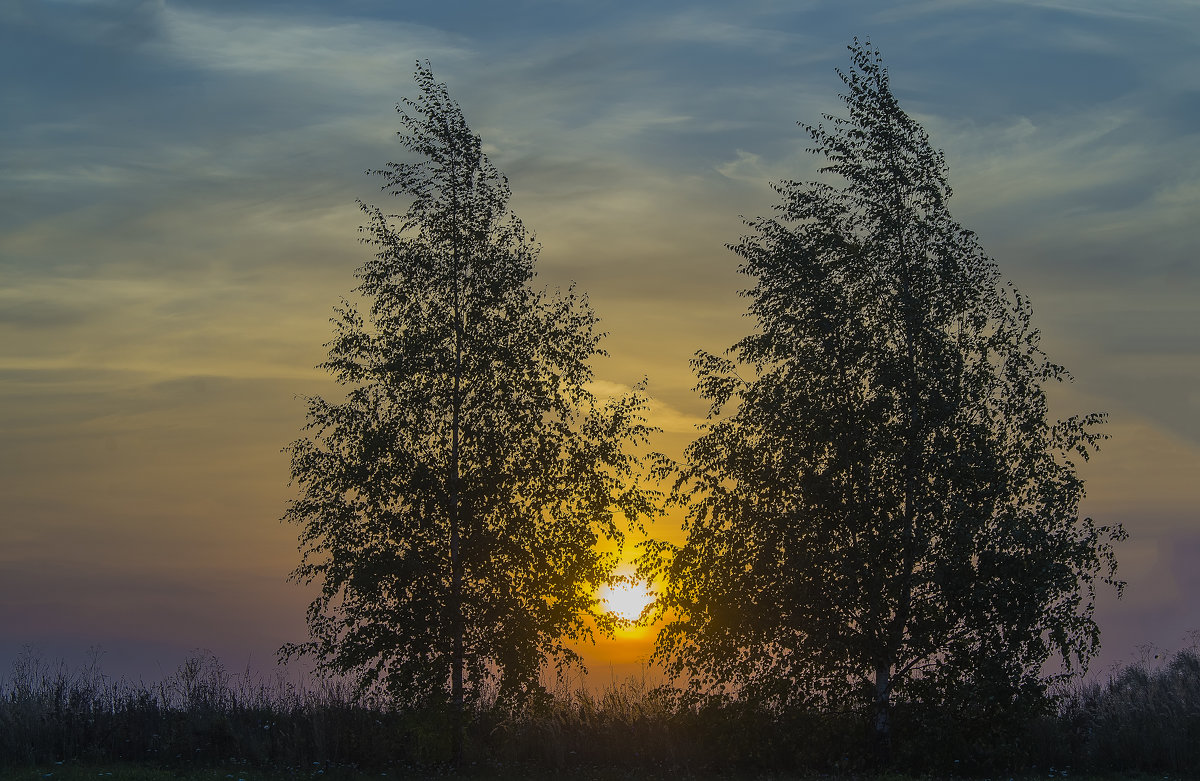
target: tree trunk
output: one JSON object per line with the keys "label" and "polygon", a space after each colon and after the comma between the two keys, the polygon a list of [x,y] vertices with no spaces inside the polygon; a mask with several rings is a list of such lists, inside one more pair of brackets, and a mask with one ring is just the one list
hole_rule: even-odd
{"label": "tree trunk", "polygon": [[876,666],[874,708],[875,712],[874,725],[874,732],[876,759],[879,767],[887,767],[890,763],[890,742],[891,734],[890,711],[890,663],[881,663]]}
{"label": "tree trunk", "polygon": [[462,581],[462,567],[460,547],[461,498],[459,488],[459,441],[460,412],[459,405],[460,365],[456,354],[452,432],[450,534],[452,636],[451,687],[452,731],[451,742],[452,762],[456,767],[461,765],[463,750],[463,712],[464,706],[463,683],[464,651],[463,642],[464,628],[461,587]]}
{"label": "tree trunk", "polygon": [[[456,223],[452,249],[454,356],[452,402],[452,434],[449,482],[450,504],[449,510],[451,582],[450,587],[452,647],[451,674],[451,692],[452,728],[451,743],[452,762],[455,767],[462,765],[464,695],[463,691],[464,655],[464,623],[462,599],[462,566],[460,544],[461,530],[460,452],[461,406],[462,342],[458,232]],[[457,219],[457,198],[453,198],[452,212]]]}

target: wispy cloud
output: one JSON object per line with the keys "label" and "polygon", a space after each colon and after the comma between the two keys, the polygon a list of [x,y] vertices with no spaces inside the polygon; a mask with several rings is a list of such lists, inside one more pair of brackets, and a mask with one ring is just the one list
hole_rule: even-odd
{"label": "wispy cloud", "polygon": [[726,177],[731,179],[761,184],[769,180],[776,175],[764,162],[760,155],[737,149],[735,159],[720,164],[715,167],[717,172]]}
{"label": "wispy cloud", "polygon": [[346,20],[314,15],[306,19],[292,14],[216,13],[171,5],[162,10],[163,36],[157,50],[166,58],[178,59],[208,70],[280,74],[320,90],[339,89],[386,91],[395,89],[397,75],[410,72],[415,60],[430,58],[440,61],[455,61],[467,56],[467,41],[438,29],[418,24],[378,19]]}
{"label": "wispy cloud", "polygon": [[[647,421],[650,425],[661,429],[664,433],[681,434],[695,434],[698,426],[704,422],[704,418],[684,413],[661,399],[650,396],[648,400]],[[588,389],[598,398],[602,400],[624,396],[633,390],[630,386],[607,380],[596,380],[588,384]]]}
{"label": "wispy cloud", "polygon": [[754,50],[760,53],[764,51],[777,51],[796,46],[807,38],[803,32],[793,29],[783,29],[755,23],[754,14],[745,12],[731,14],[725,9],[700,6],[662,18],[648,32],[656,40],[664,42],[682,42]]}

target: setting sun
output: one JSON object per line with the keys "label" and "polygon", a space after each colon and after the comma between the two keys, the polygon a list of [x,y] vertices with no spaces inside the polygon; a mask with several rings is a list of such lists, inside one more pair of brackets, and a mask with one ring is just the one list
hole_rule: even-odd
{"label": "setting sun", "polygon": [[608,585],[602,586],[597,593],[598,598],[608,612],[622,619],[632,621],[636,620],[641,616],[642,612],[655,598],[644,582],[637,580],[628,580]]}

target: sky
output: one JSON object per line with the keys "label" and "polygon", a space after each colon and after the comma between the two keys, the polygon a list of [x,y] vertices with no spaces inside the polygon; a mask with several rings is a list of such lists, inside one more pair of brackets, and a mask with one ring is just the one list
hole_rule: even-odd
{"label": "sky", "polygon": [[[1200,6],[1190,0],[1027,0],[606,2],[602,0],[269,2],[262,0],[4,0],[0,13],[0,677],[24,647],[74,665],[98,645],[107,673],[157,681],[197,648],[211,651],[231,668],[269,669],[280,644],[304,639],[308,590],[284,580],[298,561],[295,529],[278,521],[291,497],[284,446],[302,433],[304,395],[339,393],[319,369],[333,305],[355,286],[354,271],[365,259],[355,198],[387,205],[367,170],[401,158],[395,103],[414,94],[413,63],[428,59],[514,191],[511,206],[542,242],[538,281],[551,287],[577,282],[603,321],[609,356],[594,363],[598,388],[616,390],[648,377],[660,450],[678,455],[704,414],[687,362],[696,349],[720,352],[749,331],[736,256],[725,248],[776,203],[771,181],[812,178],[817,164],[798,125],[842,108],[835,68],[847,68],[852,37],[868,37],[881,51],[897,98],[947,154],[955,219],[975,232],[1006,278],[1032,298],[1047,353],[1076,377],[1052,396],[1056,414],[1107,411],[1111,438],[1082,472],[1089,490],[1084,510],[1100,523],[1123,523],[1130,536],[1117,550],[1125,598],[1101,591],[1096,608],[1104,642],[1094,673],[1139,657],[1147,646],[1180,649],[1200,626],[1200,183]],[[647,659],[652,631],[642,629],[582,649],[594,677],[619,679]],[[666,518],[651,533],[678,540],[678,518]]]}

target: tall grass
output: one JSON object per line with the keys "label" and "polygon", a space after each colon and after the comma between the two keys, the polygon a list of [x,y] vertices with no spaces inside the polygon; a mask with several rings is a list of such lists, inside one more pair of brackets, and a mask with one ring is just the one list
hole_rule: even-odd
{"label": "tall grass", "polygon": [[1087,771],[1166,772],[1200,775],[1200,648],[1193,646],[1172,654],[1146,652],[1140,660],[1117,670],[1104,681],[1080,682],[1058,692],[1056,716],[1043,720],[1034,728],[1038,752],[1044,765],[1057,761],[1058,767],[1071,766]]}
{"label": "tall grass", "polygon": [[[212,766],[231,763],[278,770],[323,768],[410,769],[434,766],[449,758],[449,713],[440,711],[403,712],[380,700],[358,699],[348,685],[286,673],[231,672],[211,654],[195,653],[163,680],[152,684],[109,679],[96,658],[75,671],[26,652],[0,684],[0,768],[45,765],[60,761],[148,763],[169,766]],[[480,767],[528,768],[541,774],[602,767],[653,772],[859,772],[871,770],[870,715],[853,713],[767,713],[739,702],[705,708],[685,701],[677,690],[644,673],[596,692],[568,679],[554,680],[548,697],[517,710],[486,701],[470,715],[466,755]],[[962,775],[1050,769],[1097,773],[1156,772],[1200,775],[1200,655],[1194,647],[1157,660],[1148,657],[1114,672],[1104,681],[1087,681],[1056,692],[1047,715],[1004,726],[912,705],[897,708],[894,718],[897,768],[911,772]]]}
{"label": "tall grass", "polygon": [[212,654],[195,653],[163,680],[154,684],[108,679],[94,662],[72,672],[62,662],[50,664],[28,651],[17,659],[9,679],[0,685],[0,765],[39,764],[62,760],[149,760],[166,764],[212,763],[233,758],[258,765],[302,766],[314,763],[387,763],[395,754],[410,718],[354,699],[348,687],[337,682],[290,680],[282,673],[267,678],[248,671],[234,675]]}

